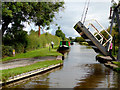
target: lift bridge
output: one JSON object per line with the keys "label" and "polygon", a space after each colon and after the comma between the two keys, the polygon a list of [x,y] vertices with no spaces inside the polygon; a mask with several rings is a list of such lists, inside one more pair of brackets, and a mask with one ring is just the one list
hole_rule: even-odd
{"label": "lift bridge", "polygon": [[[111,36],[113,25],[113,24],[115,21],[116,20],[118,25],[119,35],[119,40],[120,38],[120,3],[116,4],[118,5],[114,7],[116,8],[111,7],[110,10],[110,18],[112,19],[111,22],[110,30],[109,32],[106,30],[105,29],[98,21],[94,19],[90,21],[86,21],[85,23],[85,21],[89,6],[90,0],[86,0],[85,7],[84,7],[81,19],[82,20],[78,22],[74,27],[74,28],[85,40],[95,51],[95,52],[100,53],[106,56],[111,56],[109,53],[109,49],[112,41],[112,36]],[[119,46],[117,58],[117,61],[120,61],[120,40],[119,42]],[[110,57],[112,58],[114,57]],[[105,33],[102,33],[103,32]]]}
{"label": "lift bridge", "polygon": [[[81,36],[82,37],[83,37],[88,44],[94,49],[96,53],[100,53],[106,56],[109,55],[108,51],[109,53],[109,48],[112,41],[112,37],[110,33],[109,35],[109,32],[106,30],[104,28],[97,20],[94,19],[90,21],[86,21],[89,23],[85,24],[83,24],[80,20],[74,27],[74,28]],[[100,32],[104,32],[108,38],[107,38]]]}

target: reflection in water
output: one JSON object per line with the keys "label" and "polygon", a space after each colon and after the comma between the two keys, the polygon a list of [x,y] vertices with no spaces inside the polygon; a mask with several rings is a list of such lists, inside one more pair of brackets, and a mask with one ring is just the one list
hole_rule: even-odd
{"label": "reflection in water", "polygon": [[39,75],[36,77],[34,77],[25,82],[20,83],[17,85],[13,85],[12,88],[116,88],[120,87],[120,74],[117,73],[113,71],[108,68],[107,68],[103,65],[97,62],[96,62],[95,58],[96,54],[93,49],[87,48],[86,46],[82,46],[77,44],[72,46],[71,45],[71,49],[67,57],[65,58],[63,67],[56,70],[52,70],[52,72],[44,73],[46,74]]}
{"label": "reflection in water", "polygon": [[[109,69],[105,68],[103,68],[103,66],[99,64],[91,64],[89,65],[85,65],[85,67],[88,67],[87,70],[88,68],[90,72],[87,73],[89,74],[84,77],[82,78],[84,79],[78,80],[80,81],[76,84],[78,85],[73,88],[94,88],[98,87],[101,83],[104,83],[100,81],[103,81],[105,78],[107,73],[109,75],[111,71]],[[110,81],[109,81],[105,83],[107,85],[105,86],[109,88],[110,84],[109,86]],[[108,86],[107,84],[108,82]]]}
{"label": "reflection in water", "polygon": [[17,81],[19,82],[12,83],[3,87],[4,88],[49,88],[49,78],[48,77],[51,72],[55,72],[63,68],[63,66],[62,66],[60,67],[59,67],[55,69],[49,71],[45,73],[33,76],[29,78],[27,78],[23,80]]}
{"label": "reflection in water", "polygon": [[58,52],[62,54],[63,56],[62,55],[62,60],[64,60],[68,55],[70,51],[70,48],[66,50],[59,50]]}

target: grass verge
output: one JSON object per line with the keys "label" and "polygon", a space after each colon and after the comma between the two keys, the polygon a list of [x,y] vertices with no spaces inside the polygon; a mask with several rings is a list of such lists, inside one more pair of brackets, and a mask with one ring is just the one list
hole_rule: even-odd
{"label": "grass verge", "polygon": [[44,61],[38,62],[37,63],[30,65],[27,66],[14,68],[12,69],[0,70],[0,73],[2,70],[2,75],[0,75],[0,78],[2,78],[2,80],[4,83],[7,79],[8,80],[9,77],[11,77],[24,73],[38,69],[50,66],[51,65],[53,65],[58,64],[64,62],[61,60],[53,60],[49,61],[48,60]]}
{"label": "grass verge", "polygon": [[117,65],[119,68],[116,68],[116,71],[120,72],[120,62],[113,61],[112,63]]}
{"label": "grass verge", "polygon": [[120,68],[120,62],[113,61],[113,63],[119,66]]}
{"label": "grass verge", "polygon": [[13,57],[7,57],[2,59],[2,61],[6,61],[14,59],[25,58],[30,58],[39,57],[50,56],[54,56],[63,55],[61,54],[56,51],[56,46],[54,49],[50,49],[50,50],[49,52],[49,47],[46,48],[41,48],[36,50],[30,51],[26,53],[17,54]]}

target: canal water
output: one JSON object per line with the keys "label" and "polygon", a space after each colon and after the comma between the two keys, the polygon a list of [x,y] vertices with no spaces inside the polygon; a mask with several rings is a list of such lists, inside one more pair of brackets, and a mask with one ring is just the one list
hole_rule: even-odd
{"label": "canal water", "polygon": [[42,88],[116,88],[120,87],[120,74],[117,73],[108,68],[107,68],[103,65],[97,62],[95,58],[96,54],[93,49],[92,49],[87,46],[82,46],[76,43],[75,45],[71,46],[71,49],[67,56],[65,57],[63,66],[55,69],[43,74],[37,75],[33,77],[29,78],[25,80],[19,81],[21,82],[14,83],[10,85],[6,86],[6,88]]}

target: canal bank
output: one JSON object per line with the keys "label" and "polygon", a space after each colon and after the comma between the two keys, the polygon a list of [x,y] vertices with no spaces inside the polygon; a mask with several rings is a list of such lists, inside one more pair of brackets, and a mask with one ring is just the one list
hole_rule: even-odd
{"label": "canal bank", "polygon": [[97,61],[103,64],[107,67],[119,73],[120,73],[120,67],[117,63],[119,62],[112,60],[113,59],[109,56],[101,56],[97,55],[96,58]]}
{"label": "canal bank", "polygon": [[98,61],[97,63],[95,58],[97,54],[95,53],[93,49],[86,47],[88,46],[83,46],[78,44],[74,44],[76,45],[71,46],[71,48],[70,52],[69,52],[67,57],[65,58],[63,62],[63,66],[58,69],[54,70],[54,68],[52,72],[45,73],[41,75],[40,75],[36,78],[29,79],[29,80],[22,82],[17,85],[14,85],[14,84],[11,86],[7,85],[6,87],[3,88],[24,88],[28,89],[33,88],[117,88],[115,89],[119,88],[120,84],[120,74],[115,72],[114,71],[110,69],[105,67],[104,65],[99,63]]}
{"label": "canal bank", "polygon": [[43,73],[48,71],[54,69],[63,65],[64,64],[60,63],[58,64],[52,65],[47,67],[35,70],[22,74],[12,77],[14,78],[9,78],[8,80],[4,82],[0,82],[0,86],[2,86],[8,84],[13,83],[20,80],[31,77],[35,75]]}
{"label": "canal bank", "polygon": [[[37,62],[30,65],[28,65],[24,67],[9,68],[9,69],[2,70],[2,81],[0,81],[0,86],[4,86],[3,85],[12,83],[26,78],[39,74],[43,73],[55,68],[59,67],[63,65],[62,58],[62,56],[58,56],[57,55],[56,60],[46,60]],[[29,69],[30,68],[32,69]],[[19,74],[20,73],[22,74]]]}

